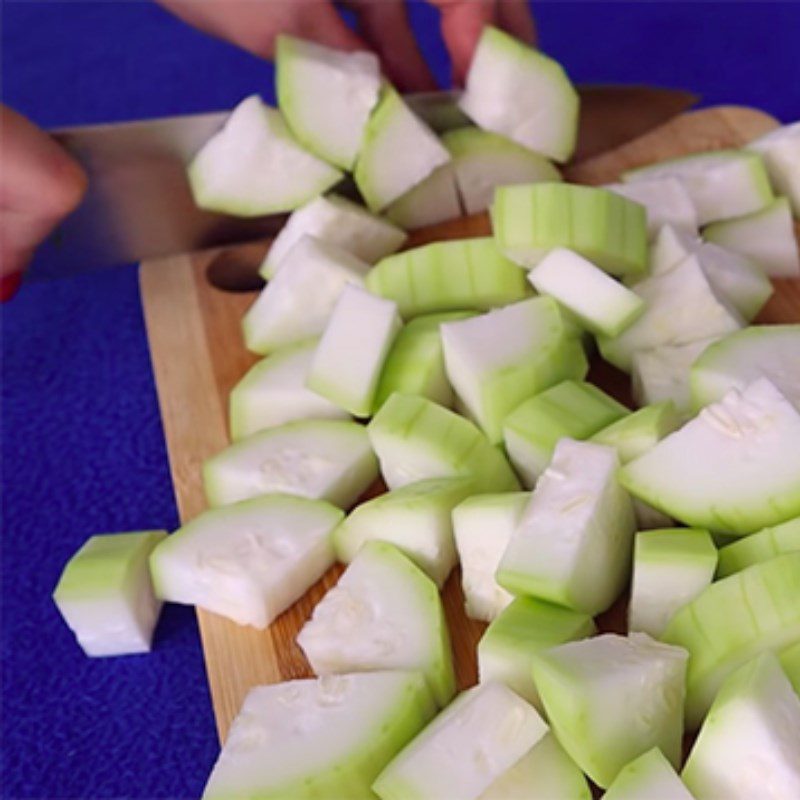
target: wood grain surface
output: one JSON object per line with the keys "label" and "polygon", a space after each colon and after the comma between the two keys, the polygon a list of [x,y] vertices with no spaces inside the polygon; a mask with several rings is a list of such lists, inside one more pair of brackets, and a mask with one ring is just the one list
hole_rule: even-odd
{"label": "wood grain surface", "polygon": [[[253,299],[253,294],[232,294],[215,289],[206,280],[205,271],[216,251],[142,262],[140,276],[141,294],[176,497],[181,519],[186,522],[205,509],[200,470],[202,461],[228,445],[228,396],[231,389],[256,359],[242,344],[240,318]],[[316,603],[336,581],[342,569],[337,565],[265,631],[244,627],[205,611],[197,610],[218,731],[222,741],[249,687],[312,674],[294,639]],[[567,169],[568,179],[594,185],[616,180],[624,169],[705,149],[737,147],[777,126],[775,120],[759,111],[738,107],[717,107],[683,115],[620,148]],[[459,685],[464,688],[476,681],[476,644],[486,626],[465,618],[457,569],[445,585],[443,596],[449,622]],[[490,234],[490,224],[485,214],[442,224],[413,234],[407,246],[438,240]],[[762,322],[800,322],[800,281],[779,281],[773,297],[758,319]],[[628,377],[599,361],[592,366],[591,379],[624,402],[629,401]],[[599,621],[603,629],[622,630],[624,607],[621,603]],[[268,243],[241,246],[254,259],[262,258]]]}

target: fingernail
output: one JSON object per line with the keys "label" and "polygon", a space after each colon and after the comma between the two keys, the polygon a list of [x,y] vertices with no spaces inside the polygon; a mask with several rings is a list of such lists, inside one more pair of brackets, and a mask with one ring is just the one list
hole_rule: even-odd
{"label": "fingernail", "polygon": [[0,303],[4,303],[10,300],[18,291],[22,281],[22,272],[18,271],[0,277]]}

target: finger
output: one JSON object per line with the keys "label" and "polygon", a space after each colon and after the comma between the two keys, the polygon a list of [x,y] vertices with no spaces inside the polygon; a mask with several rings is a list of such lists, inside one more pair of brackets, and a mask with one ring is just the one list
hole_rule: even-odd
{"label": "finger", "polygon": [[441,29],[451,59],[454,82],[459,85],[463,84],[476,46],[483,28],[494,21],[495,7],[493,0],[432,0],[442,11]]}
{"label": "finger", "polygon": [[334,48],[346,50],[365,49],[365,44],[343,21],[332,4],[326,0],[216,0],[212,2],[197,2],[193,0],[158,0],[161,5],[192,26],[206,33],[229,42],[260,57],[274,58],[277,35],[283,33],[309,39]]}
{"label": "finger", "polygon": [[4,106],[0,110],[0,157],[3,167],[0,183],[0,273],[5,276],[20,272],[26,267],[36,248],[62,219],[77,207],[85,193],[87,178],[81,167],[50,137],[21,115]]}
{"label": "finger", "polygon": [[379,56],[386,76],[400,91],[423,91],[437,88],[435,80],[418,48],[407,14],[404,0],[351,0],[345,4],[357,12],[358,18],[358,29],[365,41]]}
{"label": "finger", "polygon": [[498,0],[496,11],[496,16],[499,27],[522,41],[535,45],[537,41],[537,34],[534,20],[528,0]]}

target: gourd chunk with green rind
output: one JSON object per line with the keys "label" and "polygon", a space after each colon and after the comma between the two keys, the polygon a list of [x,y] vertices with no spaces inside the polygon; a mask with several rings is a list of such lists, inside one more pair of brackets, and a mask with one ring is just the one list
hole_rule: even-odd
{"label": "gourd chunk with green rind", "polygon": [[648,233],[651,238],[655,237],[663,226],[668,225],[683,232],[696,235],[698,227],[697,213],[691,198],[685,187],[676,177],[667,177],[656,179],[614,184],[603,187],[644,206],[647,215]]}
{"label": "gourd chunk with green rind", "polygon": [[343,516],[341,510],[325,502],[287,495],[271,494],[202,513],[163,541],[152,553],[150,562],[155,588],[159,597],[170,602],[192,604],[228,618],[241,625],[249,625],[263,630],[311,587],[334,562],[332,532]]}
{"label": "gourd chunk with green rind", "polygon": [[634,516],[630,498],[615,479],[619,464],[616,452],[611,448],[566,438],[559,441],[554,451],[552,461],[539,479],[518,527],[512,536],[496,573],[499,584],[516,595],[533,596],[593,615],[608,609],[622,591],[628,578],[634,529]]}
{"label": "gourd chunk with green rind", "polygon": [[603,800],[695,800],[681,780],[675,769],[658,748],[654,748],[633,760],[622,769],[603,796]]}
{"label": "gourd chunk with green rind", "polygon": [[713,583],[692,601],[675,613],[662,637],[663,641],[686,648],[691,654],[687,676],[686,725],[690,731],[698,728],[725,678],[738,667],[763,651],[778,651],[800,639],[800,553],[789,553],[752,566]]}
{"label": "gourd chunk with green rind", "polygon": [[416,230],[460,217],[462,212],[453,164],[449,162],[434,169],[430,174],[399,197],[384,209],[383,213],[392,223],[408,231]]}
{"label": "gourd chunk with green rind", "polygon": [[568,378],[584,378],[588,371],[588,363],[581,345],[570,333],[556,302],[550,298],[536,297],[469,319],[445,323],[441,328],[445,365],[448,377],[456,392],[492,443],[497,444],[503,440],[503,424],[508,415],[528,397]]}
{"label": "gourd chunk with green rind", "polygon": [[800,122],[795,122],[772,131],[747,144],[746,148],[760,154],[765,164],[773,188],[777,194],[785,195],[791,202],[794,216],[800,220]]}
{"label": "gourd chunk with green rind", "polygon": [[367,427],[370,440],[379,461],[382,475],[389,489],[396,489],[405,485],[430,478],[469,477],[475,479],[475,493],[512,491],[519,490],[519,483],[502,451],[491,444],[480,430],[469,420],[422,397],[396,393],[389,398]]}
{"label": "gourd chunk with green rind", "polygon": [[593,384],[576,380],[566,380],[539,393],[522,403],[505,419],[503,430],[505,447],[511,461],[526,487],[532,488],[550,461],[558,441],[564,438],[585,439],[628,414],[628,410]]}
{"label": "gourd chunk with green rind", "polygon": [[478,669],[480,682],[499,681],[542,711],[542,705],[533,677],[532,667],[535,654],[559,644],[592,636],[596,630],[592,618],[588,615],[530,597],[517,597],[491,623],[478,643]]}
{"label": "gourd chunk with green rind", "polygon": [[659,637],[676,611],[697,596],[712,582],[717,564],[717,550],[708,531],[698,529],[674,528],[639,532],[634,539],[633,573],[628,614],[628,630],[644,632],[654,637]]}
{"label": "gourd chunk with green rind", "polygon": [[477,800],[486,789],[544,737],[549,729],[535,709],[502,684],[492,683],[472,688],[464,692],[390,762],[374,783],[372,788],[382,800],[426,800],[430,798],[446,798],[450,800]]}
{"label": "gourd chunk with green rind", "polygon": [[533,293],[523,271],[502,255],[490,237],[436,242],[389,256],[380,261],[367,275],[366,285],[369,290],[398,304],[402,316],[407,319],[427,313],[460,310],[487,310],[521,300]]}
{"label": "gourd chunk with green rind", "polygon": [[753,565],[768,560],[784,553],[800,551],[800,517],[796,517],[785,522],[739,539],[722,547],[719,552],[719,562],[716,577],[725,577]]}
{"label": "gourd chunk with green rind", "polygon": [[291,681],[250,689],[234,722],[204,790],[203,800],[242,800],[255,797],[288,800],[317,800],[324,798],[373,799],[371,784],[384,765],[422,729],[436,713],[436,704],[422,675],[418,672],[387,671]]}
{"label": "gourd chunk with green rind", "polygon": [[442,323],[464,319],[472,316],[474,312],[462,311],[454,311],[418,316],[406,324],[398,334],[389,353],[380,378],[375,403],[376,412],[394,392],[418,395],[431,400],[445,407],[452,407],[454,400],[453,390],[446,375],[440,329]]}
{"label": "gourd chunk with green rind", "polygon": [[166,535],[166,531],[149,531],[96,535],[89,538],[65,565],[53,594],[53,599],[63,619],[76,636],[77,641],[87,656],[111,656],[146,652],[150,650],[153,632],[161,609],[161,602],[154,593],[148,563],[149,554]]}
{"label": "gourd chunk with green rind", "polygon": [[378,540],[392,543],[426,572],[440,588],[458,560],[454,543],[452,509],[472,494],[474,484],[470,478],[433,478],[404,486],[377,496],[357,506],[334,532],[334,543],[338,560],[347,563],[351,562],[366,541]]}
{"label": "gourd chunk with green rind", "polygon": [[643,207],[607,190],[562,183],[537,183],[497,188],[491,211],[493,229],[498,248],[513,261],[525,267],[534,267],[552,250],[559,247],[574,251],[609,273],[621,276],[644,275],[647,268],[647,241],[646,214]]}
{"label": "gourd chunk with green rind", "polygon": [[792,685],[796,694],[800,697],[800,639],[794,644],[789,646],[780,651],[778,654],[782,669]]}
{"label": "gourd chunk with green rind", "polygon": [[296,640],[317,675],[400,669],[418,670],[424,674],[438,705],[445,706],[456,690],[449,635],[438,588],[426,574],[392,544],[379,541],[369,541],[363,545],[337,583],[316,606],[310,618],[300,631]]}
{"label": "gourd chunk with green rind", "polygon": [[473,495],[454,508],[452,513],[453,531],[460,564],[466,615],[471,618],[491,623],[515,597],[496,582],[495,573],[510,538],[530,498],[528,492],[505,492],[507,493]]}
{"label": "gourd chunk with green rind", "polygon": [[682,428],[668,436],[643,455],[624,466],[621,472],[621,482],[635,496],[671,516],[689,525],[717,531],[744,535],[800,515],[800,413],[765,377],[752,382],[742,393],[732,390],[720,401],[705,408]]}
{"label": "gourd chunk with green rind", "polygon": [[244,217],[254,217],[294,210],[331,187],[341,179],[342,173],[304,149],[294,138],[279,111],[264,104],[256,94],[245,99],[232,111],[223,128],[206,142],[188,167],[189,184],[196,204],[203,209]]}
{"label": "gourd chunk with green rind", "polygon": [[617,451],[621,463],[625,464],[651,449],[658,442],[680,426],[681,421],[672,401],[665,401],[655,404],[646,406],[616,420],[589,437],[589,441],[599,444],[614,447]]}
{"label": "gourd chunk with green rind", "polygon": [[628,637],[608,634],[565,644],[537,653],[534,659],[534,678],[554,734],[567,752],[583,771],[599,786],[608,787],[627,763],[657,746],[674,767],[679,765],[683,727],[684,680],[688,655],[684,649],[660,643],[643,634],[634,633]]}
{"label": "gourd chunk with green rind", "polygon": [[268,493],[283,493],[328,501],[343,508],[351,506],[377,477],[377,464],[366,430],[356,422],[337,420],[302,420],[261,431],[238,442],[203,462],[203,479],[207,501],[213,508]]}
{"label": "gourd chunk with green rind", "polygon": [[800,701],[774,655],[766,653],[755,658],[728,677],[721,687],[701,728],[682,773],[683,779],[697,800],[752,800],[756,798],[800,798]]}
{"label": "gourd chunk with green rind", "polygon": [[523,42],[492,26],[485,26],[474,53],[466,79],[466,87],[459,103],[460,108],[482,128],[501,134],[534,151],[560,162],[566,162],[573,153],[577,137],[579,106],[578,94],[560,64]]}

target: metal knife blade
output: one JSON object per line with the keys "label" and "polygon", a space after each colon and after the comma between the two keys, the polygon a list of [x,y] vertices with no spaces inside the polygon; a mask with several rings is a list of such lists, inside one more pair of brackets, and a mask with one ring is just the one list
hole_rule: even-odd
{"label": "metal knife blade", "polygon": [[[200,210],[193,202],[184,168],[203,143],[224,124],[228,111],[133,122],[70,128],[53,132],[54,137],[80,160],[89,175],[89,190],[81,207],[63,223],[38,253],[31,276],[35,278],[54,277],[139,260],[256,239],[276,233],[285,220],[285,214],[246,220]],[[644,133],[694,105],[698,97],[686,91],[651,87],[611,86],[580,86],[582,109],[576,160],[601,152]],[[457,106],[457,92],[438,92],[407,96],[413,109],[439,132],[469,123]]]}

